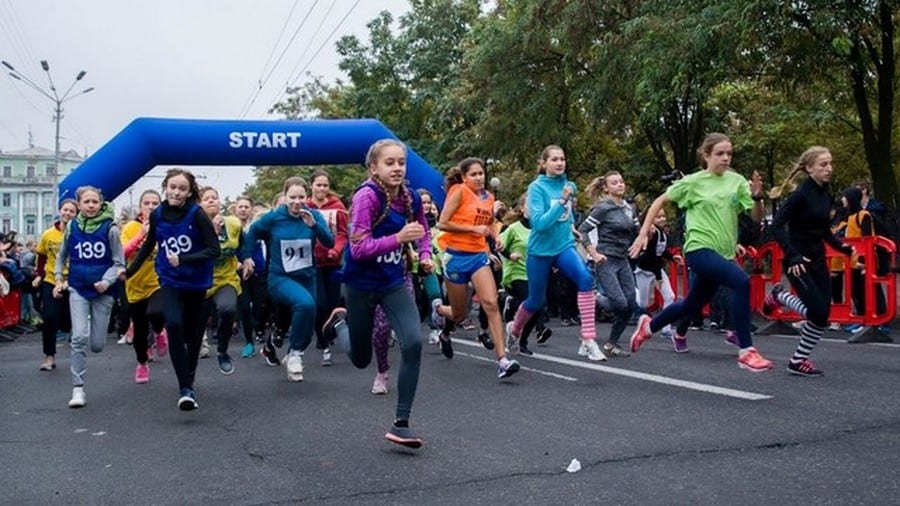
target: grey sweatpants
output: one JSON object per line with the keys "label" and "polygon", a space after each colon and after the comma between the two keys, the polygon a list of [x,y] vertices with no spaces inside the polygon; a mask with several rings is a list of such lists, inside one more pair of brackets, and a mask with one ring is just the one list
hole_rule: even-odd
{"label": "grey sweatpants", "polygon": [[70,367],[74,386],[83,386],[86,369],[86,349],[89,341],[92,352],[97,353],[102,351],[106,342],[108,325],[114,300],[112,296],[103,294],[89,300],[78,294],[76,290],[70,289],[69,304],[72,324],[71,341],[71,360]]}

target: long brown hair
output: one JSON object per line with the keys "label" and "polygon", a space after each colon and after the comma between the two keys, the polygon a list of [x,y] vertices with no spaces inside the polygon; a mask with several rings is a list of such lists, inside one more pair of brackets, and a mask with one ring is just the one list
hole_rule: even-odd
{"label": "long brown hair", "polygon": [[808,167],[821,155],[829,152],[828,148],[821,146],[811,146],[802,153],[792,166],[791,170],[786,178],[781,185],[771,188],[768,194],[769,198],[774,199],[781,198],[784,194],[789,193],[796,187],[795,178],[802,172],[808,173]]}

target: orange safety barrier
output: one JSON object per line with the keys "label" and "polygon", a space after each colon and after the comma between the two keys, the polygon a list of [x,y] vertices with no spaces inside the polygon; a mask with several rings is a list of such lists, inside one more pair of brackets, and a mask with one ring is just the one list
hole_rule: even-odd
{"label": "orange safety barrier", "polygon": [[[832,267],[832,276],[842,276],[842,292],[837,297],[833,293],[829,321],[842,324],[857,323],[866,327],[888,324],[895,318],[897,313],[897,295],[893,265],[897,248],[893,241],[882,236],[843,239],[856,249],[856,256],[852,259],[826,245],[826,263]],[[753,310],[761,312],[766,295],[775,283],[781,283],[786,287],[790,287],[782,271],[783,252],[776,242],[768,242],[760,248],[756,259],[757,269],[751,278],[751,306]],[[779,308],[766,318],[775,321],[797,321],[803,317],[786,308]],[[878,275],[876,267],[878,249],[887,253],[891,265],[881,267],[882,275]],[[854,310],[854,283],[856,287],[858,303],[865,309],[859,315]],[[878,308],[878,291],[881,291],[885,307]],[[752,290],[755,283],[757,290]],[[855,258],[859,258],[858,266]]]}
{"label": "orange safety barrier", "polygon": [[[826,245],[826,261],[832,268],[832,276],[840,276],[842,280],[842,290],[838,297],[833,296],[830,312],[830,322],[842,324],[856,323],[865,326],[875,326],[887,324],[896,317],[897,309],[896,276],[894,272],[894,260],[897,249],[894,242],[882,236],[844,239],[846,243],[854,246],[857,254],[852,259]],[[770,241],[757,248],[747,248],[747,254],[736,259],[750,275],[750,297],[751,311],[761,313],[765,296],[776,282],[790,288],[782,269],[784,253],[776,242]],[[683,298],[689,290],[688,268],[671,262],[668,267],[669,279],[677,299]],[[790,322],[802,319],[800,315],[785,308],[780,308],[767,317],[768,320]],[[650,309],[660,309],[662,305],[661,295],[657,292]],[[857,292],[857,298],[862,308],[858,315],[854,310],[854,285]],[[878,251],[884,252],[881,261],[888,261],[890,265],[878,265]],[[681,249],[671,248],[671,253],[681,255]],[[885,307],[879,308],[879,290]],[[707,306],[703,315],[709,314]]]}

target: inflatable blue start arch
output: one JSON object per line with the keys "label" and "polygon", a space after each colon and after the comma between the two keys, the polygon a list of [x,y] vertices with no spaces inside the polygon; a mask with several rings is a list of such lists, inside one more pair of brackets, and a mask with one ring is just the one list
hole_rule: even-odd
{"label": "inflatable blue start arch", "polygon": [[[90,185],[100,188],[108,200],[118,196],[156,165],[211,165],[216,166],[239,165],[293,165],[364,164],[366,154],[371,144],[380,139],[398,138],[380,122],[369,119],[279,121],[196,120],[185,119],[137,118],[60,182],[59,199],[74,198],[76,189],[81,186]],[[407,151],[407,178],[412,189],[425,188],[432,193],[436,202],[443,205],[443,176],[412,150]],[[360,184],[366,175],[361,172]]]}

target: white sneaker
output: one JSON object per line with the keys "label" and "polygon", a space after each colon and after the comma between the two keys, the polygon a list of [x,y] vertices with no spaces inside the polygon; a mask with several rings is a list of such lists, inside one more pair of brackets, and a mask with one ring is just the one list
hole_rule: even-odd
{"label": "white sneaker", "polygon": [[122,335],[119,338],[116,343],[119,345],[121,345],[128,344],[127,337],[128,336]]}
{"label": "white sneaker", "polygon": [[286,358],[285,362],[288,378],[291,381],[298,382],[303,381],[303,365],[302,360],[303,352],[299,350],[291,350]]}
{"label": "white sneaker", "polygon": [[332,365],[332,356],[330,348],[325,348],[322,352],[321,364],[324,368]]}
{"label": "white sneaker", "polygon": [[375,395],[386,395],[388,392],[388,373],[386,372],[384,373],[377,373],[375,378],[371,389],[371,393]]}
{"label": "white sneaker", "polygon": [[588,340],[583,339],[578,350],[578,355],[585,357],[592,361],[603,361],[608,360],[606,356],[600,349],[595,340],[592,339]]}
{"label": "white sneaker", "polygon": [[434,345],[438,344],[440,340],[439,336],[441,331],[436,329],[430,331],[428,339],[428,343],[432,345]]}
{"label": "white sneaker", "polygon": [[86,398],[85,393],[83,387],[74,387],[72,393],[72,397],[68,404],[69,408],[78,408],[86,406]]}
{"label": "white sneaker", "polygon": [[210,349],[207,336],[205,333],[203,336],[199,353],[199,358],[208,358],[210,355]]}
{"label": "white sneaker", "polygon": [[506,324],[505,328],[506,340],[506,345],[507,353],[512,354],[517,354],[519,351],[519,337],[514,335],[512,331],[513,327],[513,322],[511,321]]}

